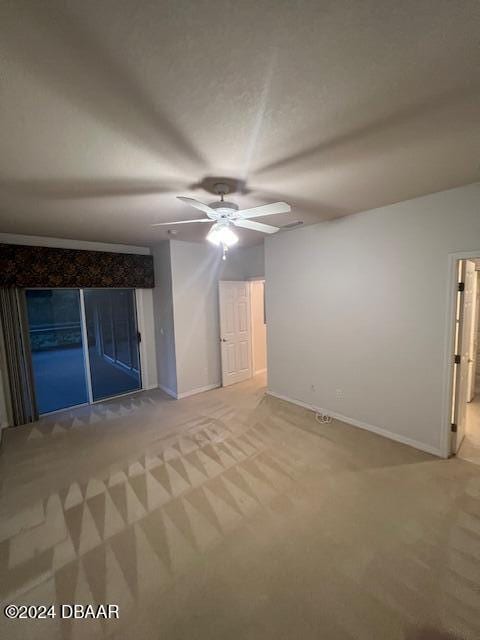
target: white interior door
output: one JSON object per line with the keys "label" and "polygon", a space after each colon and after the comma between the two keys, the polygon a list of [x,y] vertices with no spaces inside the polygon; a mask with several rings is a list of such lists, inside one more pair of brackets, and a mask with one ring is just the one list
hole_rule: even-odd
{"label": "white interior door", "polygon": [[462,310],[461,317],[460,366],[457,400],[457,429],[454,449],[457,453],[465,436],[466,428],[466,410],[469,399],[469,378],[471,370],[472,328],[475,302],[474,293],[474,289],[476,276],[475,271],[475,264],[471,261],[467,260],[465,264],[464,279],[464,289]]}
{"label": "white interior door", "polygon": [[250,296],[249,283],[244,281],[219,281],[220,332],[222,369],[222,385],[227,386],[245,380],[252,377],[251,348],[250,305]]}

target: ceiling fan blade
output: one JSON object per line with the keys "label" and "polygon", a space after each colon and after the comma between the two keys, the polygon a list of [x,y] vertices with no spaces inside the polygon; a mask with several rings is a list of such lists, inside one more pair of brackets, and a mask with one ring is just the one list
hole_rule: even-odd
{"label": "ceiling fan blade", "polygon": [[177,199],[181,200],[181,201],[202,211],[208,215],[216,218],[218,217],[214,209],[207,205],[195,199],[181,196],[177,196]]}
{"label": "ceiling fan blade", "polygon": [[214,220],[207,218],[203,218],[201,219],[187,220],[179,221],[165,222],[159,223],[155,223],[151,225],[152,227],[159,226],[168,226],[178,224],[196,223],[203,222],[207,222],[211,223],[215,221]]}
{"label": "ceiling fan blade", "polygon": [[305,222],[300,220],[296,220],[281,226],[280,229],[283,230],[288,230],[286,231],[299,227],[297,226],[302,226]]}
{"label": "ceiling fan blade", "polygon": [[291,211],[291,206],[285,202],[278,202],[272,203],[238,211],[238,218],[250,218],[282,213],[287,213]]}
{"label": "ceiling fan blade", "polygon": [[270,234],[276,233],[280,228],[269,225],[248,220],[236,219],[232,221],[234,225],[240,227],[265,233]]}

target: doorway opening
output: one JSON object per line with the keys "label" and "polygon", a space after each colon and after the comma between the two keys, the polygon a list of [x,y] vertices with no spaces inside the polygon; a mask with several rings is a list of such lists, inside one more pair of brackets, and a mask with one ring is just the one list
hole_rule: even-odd
{"label": "doorway opening", "polygon": [[267,330],[265,300],[265,280],[254,280],[250,281],[251,313],[252,343],[252,359],[253,375],[258,375],[266,373],[267,369]]}
{"label": "doorway opening", "polygon": [[480,368],[477,364],[480,357],[479,324],[480,300],[480,258],[472,258],[457,260],[457,277],[454,340],[451,422],[452,428],[452,453],[463,459],[480,464]]}
{"label": "doorway opening", "polygon": [[134,289],[29,289],[25,291],[36,401],[40,415],[120,395],[141,389],[139,348]]}
{"label": "doorway opening", "polygon": [[267,335],[265,303],[265,282],[263,278],[247,281],[219,281],[219,305],[222,385],[226,386],[246,380],[256,375],[265,374],[267,369]]}

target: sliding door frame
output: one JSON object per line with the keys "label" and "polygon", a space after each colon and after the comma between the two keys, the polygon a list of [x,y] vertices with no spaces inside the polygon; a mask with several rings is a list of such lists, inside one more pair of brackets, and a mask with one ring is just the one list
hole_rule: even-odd
{"label": "sliding door frame", "polygon": [[[85,328],[85,342],[87,354],[86,363],[87,363],[89,392],[92,398],[89,404],[94,404],[129,395],[140,392],[145,389],[144,388],[140,342],[137,338],[136,345],[138,356],[138,369],[133,367],[129,367],[117,359],[117,346],[115,343],[115,328],[113,318],[113,312],[111,318],[112,340],[114,359],[104,353],[102,343],[102,355],[112,362],[113,365],[127,371],[133,371],[139,374],[139,388],[128,391],[96,400],[93,399],[93,389],[91,375],[87,325],[84,296],[85,287],[81,290],[82,303],[83,307],[82,314],[82,322]],[[113,288],[101,287],[92,287],[87,290],[104,291],[128,291],[133,292],[132,299],[132,314],[136,329],[135,334],[137,337],[140,335],[139,328],[137,304],[137,289],[130,287],[117,287]],[[132,344],[128,334],[128,340],[130,355]]]}
{"label": "sliding door frame", "polygon": [[[140,344],[137,343],[138,355],[138,372],[140,380],[140,388],[107,397],[94,400],[91,373],[86,314],[84,292],[86,288],[72,287],[24,287],[23,292],[31,291],[64,289],[67,290],[73,289],[79,291],[80,313],[80,321],[82,341],[82,345],[88,400],[88,402],[86,402],[54,410],[54,411],[42,413],[41,416],[46,416],[73,409],[97,404],[118,398],[132,395],[144,390],[144,379]],[[137,333],[139,332],[138,310],[137,297],[137,289],[130,287],[115,287],[114,290],[125,290],[133,292],[133,312]],[[94,290],[109,290],[108,288],[102,287],[93,287]]]}
{"label": "sliding door frame", "polygon": [[84,365],[86,373],[87,391],[88,392],[89,404],[94,404],[91,373],[89,348],[88,339],[84,293],[83,287],[80,291],[80,313],[81,325],[82,341],[84,361]]}
{"label": "sliding door frame", "polygon": [[[101,342],[102,356],[118,367],[127,371],[131,371],[135,372],[139,375],[142,389],[143,387],[139,342],[138,338],[139,332],[136,294],[136,290],[131,288],[116,288],[113,290],[134,291],[131,299],[132,303],[131,313],[128,318],[128,325],[133,319],[135,327],[130,327],[127,333],[128,345],[128,350],[131,361],[133,362],[132,353],[134,348],[138,349],[137,367],[131,366],[119,359],[118,354],[118,347],[116,339],[117,331],[114,319],[113,307],[110,304],[110,323],[112,338],[112,357],[105,352],[103,340],[103,332],[101,338]],[[110,289],[104,288],[94,288],[94,290],[110,291]],[[133,332],[137,338],[132,342],[131,336]],[[135,331],[130,331],[130,329],[135,329]]]}
{"label": "sliding door frame", "polygon": [[[82,307],[83,301],[83,290],[77,287],[24,287],[22,290],[26,301],[26,292],[31,291],[73,290],[79,290],[79,296],[80,325],[82,340],[82,348],[84,359],[85,380],[87,393],[88,401],[53,410],[54,411],[45,412],[40,414],[38,410],[38,405],[36,406],[37,414],[40,417],[53,415],[61,412],[88,406],[93,403],[90,400],[91,395],[90,370],[88,364],[85,360],[85,344],[89,345],[85,341],[83,327],[84,315]],[[31,359],[30,366],[33,366],[33,362]],[[27,327],[29,330],[28,318],[27,321]],[[32,360],[32,353],[30,353],[30,357]]]}

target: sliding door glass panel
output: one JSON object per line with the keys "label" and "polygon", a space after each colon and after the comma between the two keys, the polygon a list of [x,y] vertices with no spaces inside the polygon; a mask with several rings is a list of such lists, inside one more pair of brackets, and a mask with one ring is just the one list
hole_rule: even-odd
{"label": "sliding door glass panel", "polygon": [[116,355],[118,363],[128,368],[132,368],[132,362],[131,335],[132,325],[130,320],[132,314],[129,302],[130,298],[129,291],[119,291],[117,294],[119,304],[115,316],[114,322],[116,346]]}
{"label": "sliding door glass panel", "polygon": [[98,332],[101,337],[100,344],[103,355],[113,359],[115,355],[114,350],[112,319],[112,315],[110,305],[103,309],[96,309],[94,314],[97,314],[95,321],[100,323],[99,332]]}
{"label": "sliding door glass panel", "polygon": [[139,362],[139,352],[135,300],[135,291],[131,289],[85,289],[84,295],[91,379],[93,399],[97,400],[141,389],[141,382]]}
{"label": "sliding door glass panel", "polygon": [[82,337],[79,289],[39,289],[26,291],[27,310],[36,396],[39,413],[42,414],[88,402],[88,395]]}

